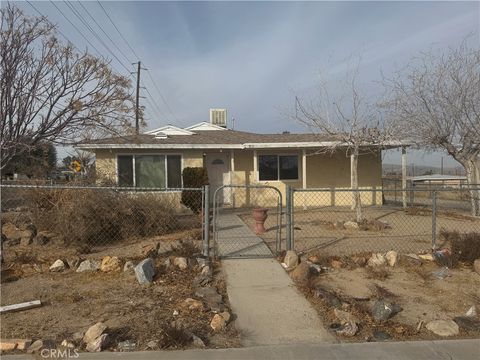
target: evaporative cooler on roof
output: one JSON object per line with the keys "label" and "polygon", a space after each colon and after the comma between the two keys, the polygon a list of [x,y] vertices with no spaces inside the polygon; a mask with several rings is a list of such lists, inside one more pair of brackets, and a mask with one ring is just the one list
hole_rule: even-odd
{"label": "evaporative cooler on roof", "polygon": [[210,109],[210,123],[214,125],[220,126],[226,128],[227,126],[227,110],[225,109]]}

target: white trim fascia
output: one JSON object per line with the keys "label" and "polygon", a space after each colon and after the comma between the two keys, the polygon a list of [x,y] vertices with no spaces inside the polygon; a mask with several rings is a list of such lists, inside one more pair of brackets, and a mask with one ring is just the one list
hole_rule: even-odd
{"label": "white trim fascia", "polygon": [[151,135],[155,135],[158,133],[162,133],[168,135],[194,135],[195,133],[186,129],[180,128],[173,125],[167,125],[160,128],[154,129],[146,132],[143,134]]}
{"label": "white trim fascia", "polygon": [[[221,131],[227,130],[226,128],[216,125],[206,122],[201,122],[197,124],[184,128],[187,130],[206,131],[204,130],[223,130]],[[203,129],[202,128],[202,127],[207,127]]]}
{"label": "white trim fascia", "polygon": [[74,148],[89,150],[88,149],[153,149],[244,149],[243,145],[239,144],[87,144],[83,145],[78,145]]}

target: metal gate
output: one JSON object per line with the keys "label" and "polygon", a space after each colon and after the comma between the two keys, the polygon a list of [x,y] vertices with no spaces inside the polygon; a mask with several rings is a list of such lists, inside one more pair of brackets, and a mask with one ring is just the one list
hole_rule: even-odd
{"label": "metal gate", "polygon": [[[215,190],[213,198],[213,255],[217,258],[242,258],[273,257],[281,251],[282,217],[282,194],[276,187],[264,185],[253,186],[241,185],[224,185]],[[257,225],[253,215],[253,213],[267,213],[263,232],[260,225]]]}

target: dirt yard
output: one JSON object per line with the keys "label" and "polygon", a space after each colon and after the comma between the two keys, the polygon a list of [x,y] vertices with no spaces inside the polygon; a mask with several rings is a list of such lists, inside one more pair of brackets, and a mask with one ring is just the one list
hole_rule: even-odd
{"label": "dirt yard", "polygon": [[[379,221],[387,225],[384,229],[355,229],[335,226],[336,222],[345,222],[354,220],[354,215],[350,208],[344,207],[334,207],[295,209],[294,220],[294,245],[297,252],[304,253],[316,248],[321,249],[324,254],[335,255],[350,255],[366,251],[387,251],[393,249],[404,252],[418,252],[430,250],[432,245],[432,216],[430,208],[416,207],[405,210],[397,206],[383,205],[385,206],[364,207],[365,218],[370,221]],[[437,211],[437,234],[442,230],[457,231],[464,233],[473,231],[480,232],[480,219],[470,217],[466,211],[441,210]],[[262,239],[274,250],[274,246],[277,226],[275,211],[270,210],[265,226],[267,232],[261,235]],[[255,224],[251,213],[243,212],[238,214],[253,231]],[[438,236],[437,249],[445,245],[440,236]],[[285,224],[283,224],[282,238],[285,239]],[[286,244],[282,243],[283,250]]]}
{"label": "dirt yard", "polygon": [[[144,239],[133,244],[124,243],[98,249],[93,253],[83,253],[85,249],[78,248],[74,249],[52,243],[45,245],[11,246],[4,248],[5,262],[2,266],[1,285],[1,306],[39,299],[43,307],[17,312],[1,314],[1,338],[49,339],[59,344],[66,339],[72,342],[81,349],[85,345],[75,339],[74,333],[83,332],[99,321],[106,323],[109,340],[105,350],[117,351],[118,342],[130,340],[136,343],[135,351],[159,348],[172,349],[193,347],[192,334],[199,337],[208,348],[240,347],[239,336],[232,322],[222,331],[214,332],[210,326],[214,314],[202,298],[196,295],[195,277],[199,275],[201,268],[195,261],[198,251],[194,241],[184,245],[177,240],[187,238],[191,231],[152,239]],[[99,259],[107,255],[120,257],[122,264],[131,259],[135,264],[145,258],[145,253],[159,241],[163,243],[155,260],[157,273],[151,285],[140,285],[133,272],[120,270],[112,272],[93,271],[79,273],[73,268],[58,273],[49,271],[50,265],[58,258],[77,264],[84,259]],[[216,287],[221,296],[225,309],[229,309],[225,284],[218,264],[213,264],[213,278],[210,286]],[[182,271],[172,263],[176,257],[188,258],[188,268]],[[184,303],[188,297],[204,303],[200,309],[191,309]],[[170,258],[170,266],[164,263]]]}
{"label": "dirt yard", "polygon": [[[364,266],[364,262],[371,255],[366,253],[349,257],[331,257],[322,255],[321,252],[312,252],[307,256],[326,270],[318,275],[310,275],[309,280],[295,278],[293,271],[291,273],[300,289],[316,309],[326,325],[333,331],[339,327],[341,320],[335,313],[335,308],[348,312],[358,319],[358,330],[354,336],[337,335],[341,341],[365,341],[438,339],[443,338],[426,329],[426,324],[433,320],[449,320],[463,316],[473,306],[480,310],[480,275],[474,272],[472,265],[460,265],[456,268],[447,270],[448,276],[442,279],[436,277],[434,273],[443,269],[434,262],[413,260],[405,256],[400,256],[398,262],[394,267],[384,266],[376,268]],[[372,315],[372,307],[377,300],[386,301],[395,306],[400,306],[401,310],[386,321],[376,322]],[[480,338],[480,322],[477,317],[476,330],[466,329],[460,326],[459,334],[448,338]]]}

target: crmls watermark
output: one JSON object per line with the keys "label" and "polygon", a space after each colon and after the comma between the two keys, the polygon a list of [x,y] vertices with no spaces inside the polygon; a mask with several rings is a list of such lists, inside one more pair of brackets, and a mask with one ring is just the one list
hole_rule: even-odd
{"label": "crmls watermark", "polygon": [[78,350],[77,349],[73,349],[67,348],[69,349],[42,349],[39,355],[43,358],[64,359],[77,358],[79,358],[80,355]]}

